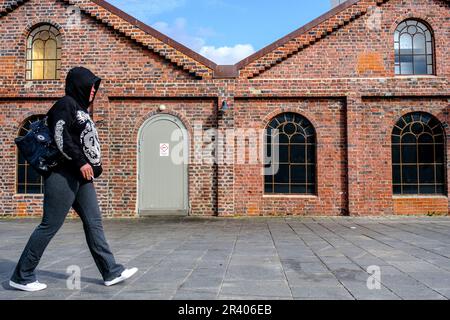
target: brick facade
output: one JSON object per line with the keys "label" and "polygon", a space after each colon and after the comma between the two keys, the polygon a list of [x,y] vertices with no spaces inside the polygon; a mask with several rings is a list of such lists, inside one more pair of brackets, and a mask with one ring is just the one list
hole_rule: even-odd
{"label": "brick facade", "polygon": [[[34,114],[44,114],[56,99],[64,94],[64,76],[70,68],[80,65],[90,68],[104,80],[95,104],[95,115],[101,140],[105,171],[96,184],[104,216],[113,217],[137,217],[137,143],[139,130],[146,120],[159,113],[159,105],[164,104],[168,109],[162,112],[172,114],[182,121],[190,134],[190,158],[194,161],[195,123],[201,123],[204,129],[214,128],[223,133],[229,130],[244,128],[263,129],[274,116],[287,111],[300,113],[314,124],[317,136],[317,196],[265,196],[260,165],[229,163],[208,164],[192,161],[189,165],[189,201],[191,215],[367,215],[448,213],[449,203],[447,196],[394,196],[392,189],[391,136],[393,125],[407,112],[420,111],[432,114],[446,126],[449,121],[450,29],[449,0],[350,0],[321,17],[233,66],[218,66],[101,0],[47,0],[0,1],[0,133],[2,172],[0,179],[0,216],[40,216],[42,196],[16,194],[16,150],[13,141],[25,119]],[[406,18],[418,18],[432,27],[435,45],[435,76],[394,76],[393,34],[397,25]],[[27,34],[39,23],[50,23],[62,33],[61,80],[25,81]],[[80,23],[72,24],[74,8],[81,11]],[[231,108],[222,114],[220,107],[225,99]]]}

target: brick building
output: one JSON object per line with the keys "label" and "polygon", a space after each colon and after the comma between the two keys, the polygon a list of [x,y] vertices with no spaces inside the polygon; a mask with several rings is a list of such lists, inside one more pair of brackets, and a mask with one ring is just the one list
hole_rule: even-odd
{"label": "brick building", "polygon": [[[350,0],[233,66],[217,65],[102,0],[0,0],[0,154],[2,174],[0,178],[0,216],[19,216],[40,215],[42,199],[42,182],[17,153],[13,138],[25,131],[30,121],[46,113],[56,99],[64,95],[64,77],[70,68],[80,65],[88,67],[104,80],[96,100],[94,117],[100,135],[105,172],[96,184],[104,215],[117,217],[172,213],[211,216],[244,215],[366,215],[448,213],[448,150],[446,134],[449,120],[450,32],[450,1],[440,0]],[[200,161],[197,157],[211,141],[239,155],[243,144],[252,144],[252,139],[217,139],[229,132],[242,133],[242,129],[279,130],[279,156],[276,173],[263,175],[264,163],[246,163],[235,161]],[[168,163],[162,148],[176,149],[187,161],[177,165]],[[174,147],[169,140],[171,132],[177,132],[179,144]],[[216,129],[216,140],[206,140],[208,129]],[[265,145],[267,152],[273,145]]]}

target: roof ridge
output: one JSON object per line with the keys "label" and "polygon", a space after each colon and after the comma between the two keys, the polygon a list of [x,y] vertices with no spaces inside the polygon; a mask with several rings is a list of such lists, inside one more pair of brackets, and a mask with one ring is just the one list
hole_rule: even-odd
{"label": "roof ridge", "polygon": [[1,17],[13,11],[19,6],[24,3],[28,1],[29,0],[17,0],[13,1],[9,1],[11,2],[6,1],[2,1],[4,2],[0,4],[0,17]]}

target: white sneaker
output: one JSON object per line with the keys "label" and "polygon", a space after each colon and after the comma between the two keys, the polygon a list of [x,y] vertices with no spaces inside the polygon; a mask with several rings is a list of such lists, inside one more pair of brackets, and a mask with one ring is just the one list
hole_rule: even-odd
{"label": "white sneaker", "polygon": [[37,281],[24,285],[18,284],[10,280],[9,285],[14,288],[19,290],[31,292],[34,292],[43,290],[47,288],[47,285],[45,284],[40,283]]}
{"label": "white sneaker", "polygon": [[129,269],[126,269],[122,272],[120,276],[110,281],[106,281],[104,282],[105,286],[111,286],[117,284],[126,280],[132,277],[138,270],[138,268],[133,268]]}

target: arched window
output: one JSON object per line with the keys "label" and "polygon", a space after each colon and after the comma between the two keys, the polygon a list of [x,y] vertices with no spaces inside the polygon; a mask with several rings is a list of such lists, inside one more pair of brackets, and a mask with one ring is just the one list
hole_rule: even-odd
{"label": "arched window", "polygon": [[316,137],[315,130],[311,122],[301,115],[294,113],[283,113],[273,119],[269,124],[267,128],[267,132],[266,155],[272,156],[278,149],[278,158],[277,162],[271,165],[270,174],[265,174],[265,194],[316,194]]}
{"label": "arched window", "polygon": [[[19,151],[17,151],[17,168],[16,181],[17,193],[22,194],[40,194],[44,193],[43,180],[42,176],[33,169],[27,162],[23,157]],[[44,115],[36,115],[28,118],[23,124],[19,131],[19,136],[24,136],[29,131],[31,123],[44,118]]]}
{"label": "arched window", "polygon": [[27,80],[52,80],[60,78],[61,58],[61,39],[60,32],[54,27],[48,24],[44,24],[33,29],[27,39],[27,54],[26,77]]}
{"label": "arched window", "polygon": [[399,24],[395,32],[395,75],[430,75],[434,74],[433,36],[431,30],[423,23],[419,21],[410,19]]}
{"label": "arched window", "polygon": [[410,194],[418,195],[421,194],[446,194],[446,162],[445,151],[446,149],[444,128],[437,118],[427,113],[415,112],[406,115],[399,120],[393,129],[392,138],[393,178],[393,191],[395,195]]}

